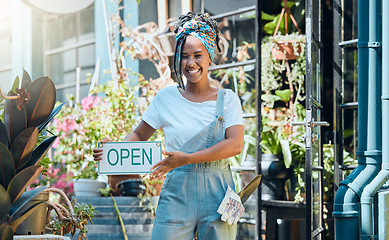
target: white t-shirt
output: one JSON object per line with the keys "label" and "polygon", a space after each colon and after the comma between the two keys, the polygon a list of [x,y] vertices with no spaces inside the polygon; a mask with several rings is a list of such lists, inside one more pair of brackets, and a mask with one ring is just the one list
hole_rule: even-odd
{"label": "white t-shirt", "polygon": [[[190,101],[183,97],[176,86],[169,86],[159,91],[152,101],[141,118],[153,128],[156,129],[162,128],[165,134],[165,146],[167,151],[177,151],[180,147],[183,144],[199,132],[206,126],[215,120],[216,108],[216,101],[208,101],[200,103]],[[232,91],[227,88],[224,100],[224,129],[236,125],[243,125],[243,119],[240,101],[237,95]]]}

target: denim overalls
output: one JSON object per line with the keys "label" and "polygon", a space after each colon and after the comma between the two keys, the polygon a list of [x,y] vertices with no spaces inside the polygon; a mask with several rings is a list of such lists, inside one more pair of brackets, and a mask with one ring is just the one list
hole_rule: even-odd
{"label": "denim overalls", "polygon": [[[229,225],[219,219],[222,217],[216,212],[223,199],[229,185],[233,190],[235,187],[229,165],[226,160],[215,161],[181,166],[167,173],[158,204],[151,240],[193,240],[194,233],[197,231],[198,240],[221,240],[236,239],[237,225]],[[215,120],[196,135],[181,146],[180,151],[188,153],[192,153],[212,146],[225,138],[225,131],[223,128],[223,110],[225,90],[220,89],[218,93],[216,105],[216,115]]]}

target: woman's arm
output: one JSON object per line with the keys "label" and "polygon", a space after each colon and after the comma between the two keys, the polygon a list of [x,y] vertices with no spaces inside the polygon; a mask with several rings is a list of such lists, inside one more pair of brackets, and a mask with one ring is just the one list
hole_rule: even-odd
{"label": "woman's arm", "polygon": [[156,177],[164,174],[175,168],[185,165],[189,164],[206,162],[215,161],[231,157],[241,153],[243,147],[244,141],[244,129],[242,125],[235,125],[226,129],[225,135],[226,135],[225,139],[211,147],[204,149],[200,151],[188,154],[183,152],[178,151],[168,152],[164,152],[162,153],[169,156],[164,159],[156,164],[151,168],[152,172],[152,177]]}
{"label": "woman's arm", "polygon": [[[148,124],[142,120],[141,121],[133,131],[124,137],[123,141],[146,141],[153,135],[156,130],[153,128]],[[94,154],[93,153],[94,161],[101,161],[102,159],[102,149],[97,148],[93,150]],[[103,144],[107,142],[111,142],[113,140],[106,138],[105,138],[100,142]]]}
{"label": "woman's arm", "polygon": [[145,121],[141,120],[141,121],[135,129],[129,134],[124,137],[123,141],[146,141],[153,135],[156,130],[153,128],[148,124]]}

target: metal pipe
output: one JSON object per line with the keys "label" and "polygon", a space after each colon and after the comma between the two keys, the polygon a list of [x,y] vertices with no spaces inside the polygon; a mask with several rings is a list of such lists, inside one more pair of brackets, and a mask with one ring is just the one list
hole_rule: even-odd
{"label": "metal pipe", "polygon": [[[375,175],[377,170],[374,166],[367,166],[365,152],[367,149],[367,123],[368,107],[367,103],[368,95],[368,50],[367,46],[369,29],[368,21],[369,11],[369,5],[367,1],[363,0],[358,0],[358,86],[358,150],[357,154],[358,158],[358,166],[345,180],[341,182],[338,190],[336,193],[334,201],[334,210],[333,214],[335,221],[335,239],[346,239],[355,240],[359,239],[359,218],[360,214],[359,205],[359,200],[364,186],[372,180],[371,174]],[[340,1],[338,6],[333,6],[341,13]]]}
{"label": "metal pipe", "polygon": [[[374,21],[375,26],[378,26],[377,32],[375,32],[375,36],[378,36],[368,45],[376,46],[376,48],[372,48],[371,50],[379,61],[382,55],[382,62],[377,62],[381,74],[382,71],[382,79],[380,78],[376,81],[377,87],[382,86],[382,99],[377,98],[381,95],[377,90],[376,97],[382,105],[382,121],[377,130],[378,133],[382,133],[380,140],[381,147],[376,151],[379,152],[382,150],[382,169],[373,181],[364,189],[361,200],[361,213],[363,217],[361,222],[362,230],[362,239],[370,239],[379,233],[374,233],[374,216],[373,211],[374,207],[373,202],[373,197],[380,188],[389,178],[389,160],[388,156],[389,152],[388,148],[382,148],[382,146],[388,146],[389,140],[389,126],[381,123],[387,123],[389,119],[389,115],[388,111],[389,107],[389,85],[387,81],[389,74],[389,69],[382,67],[389,63],[389,56],[385,56],[389,49],[385,45],[389,39],[389,31],[385,29],[387,21],[389,20],[389,6],[388,1],[382,1],[382,19],[381,16],[381,1],[377,1],[371,6],[376,7],[376,13]],[[380,48],[381,44],[380,41],[381,31],[382,29],[382,49]],[[381,117],[381,115],[377,115],[377,117]],[[378,27],[382,25],[382,28]]]}

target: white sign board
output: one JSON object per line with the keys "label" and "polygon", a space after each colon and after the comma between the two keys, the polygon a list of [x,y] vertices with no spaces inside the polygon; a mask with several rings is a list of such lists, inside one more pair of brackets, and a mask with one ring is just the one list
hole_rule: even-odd
{"label": "white sign board", "polygon": [[162,150],[160,141],[144,141],[142,142],[108,142],[103,144],[103,153],[102,160],[98,162],[98,170],[100,174],[118,175],[123,174],[138,174],[151,173],[150,169],[153,165],[162,160]]}

